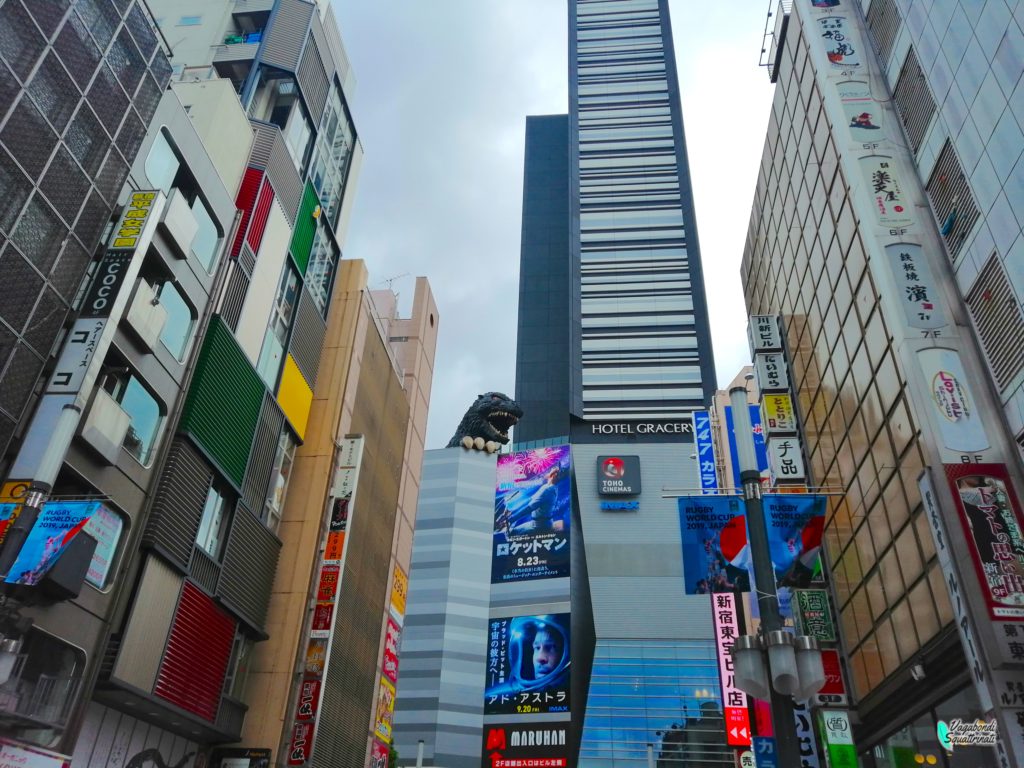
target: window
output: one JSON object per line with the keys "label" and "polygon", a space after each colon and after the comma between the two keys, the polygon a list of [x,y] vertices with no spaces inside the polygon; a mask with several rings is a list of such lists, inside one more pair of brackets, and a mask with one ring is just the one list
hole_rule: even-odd
{"label": "window", "polygon": [[251,663],[252,652],[256,643],[239,631],[235,637],[231,657],[226,674],[223,691],[224,695],[236,700],[243,701],[245,696],[245,690]]}
{"label": "window", "polygon": [[194,312],[191,307],[182,296],[175,283],[168,281],[157,287],[157,293],[161,305],[167,313],[167,319],[160,337],[163,344],[174,356],[179,361],[183,360],[191,338],[195,320]]}
{"label": "window", "polygon": [[217,226],[205,204],[197,194],[192,201],[191,210],[198,226],[198,230],[191,247],[192,252],[208,272],[212,272],[216,262],[219,234]]}
{"label": "window", "polygon": [[322,315],[326,315],[328,302],[338,259],[337,251],[328,234],[325,227],[318,225],[313,245],[305,282],[316,305]]}
{"label": "window", "polygon": [[297,84],[291,76],[281,77],[263,68],[260,73],[262,95],[260,100],[253,103],[253,115],[258,118],[277,125],[281,131],[286,145],[298,170],[304,175],[312,141],[312,125],[299,98]]}
{"label": "window", "polygon": [[149,464],[157,440],[162,418],[162,409],[159,403],[142,382],[126,368],[120,368],[106,373],[102,386],[130,417],[131,422],[122,447],[144,465]]}
{"label": "window", "polygon": [[4,710],[16,709],[18,713],[26,715],[42,724],[31,730],[21,730],[20,735],[32,743],[48,747],[56,742],[55,736],[63,731],[77,698],[83,679],[86,657],[82,650],[32,626],[25,635],[21,649],[8,678],[0,687],[0,702],[5,703]]}
{"label": "window", "polygon": [[151,184],[168,194],[170,191],[181,164],[176,153],[168,141],[164,132],[160,131],[156,137],[145,162],[145,172]]}
{"label": "window", "polygon": [[216,561],[220,560],[226,536],[230,515],[226,496],[212,486],[208,492],[196,540],[196,544]]}
{"label": "window", "polygon": [[202,24],[202,16],[200,15],[181,16],[178,21],[177,26],[197,26]]}
{"label": "window", "polygon": [[285,428],[280,438],[273,469],[265,507],[265,523],[270,530],[276,533],[279,526],[282,515],[296,447],[296,443]]}
{"label": "window", "polygon": [[258,372],[268,387],[273,388],[276,384],[288,338],[291,321],[298,298],[299,282],[297,272],[289,266],[285,265],[270,320],[257,365]]}
{"label": "window", "polygon": [[207,272],[212,272],[215,265],[220,237],[219,229],[207,206],[200,196],[197,182],[187,167],[183,165],[175,149],[162,130],[157,136],[146,159],[145,170],[150,183],[169,196],[172,189],[177,189],[189,203],[198,228],[191,247],[192,253]]}

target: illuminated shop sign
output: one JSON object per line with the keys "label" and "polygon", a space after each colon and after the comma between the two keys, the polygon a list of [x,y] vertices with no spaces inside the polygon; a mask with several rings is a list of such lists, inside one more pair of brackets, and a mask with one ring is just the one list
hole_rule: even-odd
{"label": "illuminated shop sign", "polygon": [[709,411],[695,411],[692,415],[693,420],[697,457],[702,491],[710,491],[718,488],[717,469],[714,447],[711,431],[711,420]]}
{"label": "illuminated shop sign", "polygon": [[521,723],[498,723],[485,726],[482,749],[483,764],[495,768],[566,768],[568,764],[567,739],[568,724],[548,723],[536,726],[526,726]]}
{"label": "illuminated shop sign", "polygon": [[506,454],[498,457],[493,536],[492,583],[505,583],[568,576],[571,499],[571,456],[569,446],[563,445]]}
{"label": "illuminated shop sign", "polygon": [[751,746],[751,736],[746,694],[735,683],[732,650],[736,638],[740,633],[734,593],[715,594],[712,598],[712,610],[724,710],[727,741],[730,746]]}
{"label": "illuminated shop sign", "polygon": [[569,711],[570,637],[570,614],[535,615],[490,619],[488,631],[488,649],[484,698],[484,714],[527,714]]}
{"label": "illuminated shop sign", "polygon": [[606,455],[597,457],[598,489],[599,494],[604,496],[613,495],[641,495],[641,477],[639,456],[631,455],[621,456],[612,456]]}

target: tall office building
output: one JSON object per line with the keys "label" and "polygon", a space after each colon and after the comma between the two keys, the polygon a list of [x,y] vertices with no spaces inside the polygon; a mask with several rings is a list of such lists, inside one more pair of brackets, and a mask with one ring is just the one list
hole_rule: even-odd
{"label": "tall office building", "polygon": [[[524,422],[516,437],[521,442],[554,437],[548,419],[572,416],[589,421],[679,420],[704,405],[714,390],[715,378],[667,2],[652,0],[569,3],[570,111],[566,133],[553,117],[528,121],[518,348],[517,397],[534,420]],[[561,385],[565,363],[569,364],[569,390],[552,391]],[[568,191],[568,212],[557,202],[563,188]],[[564,351],[564,328],[568,328],[569,347]]]}
{"label": "tall office building", "polygon": [[[569,114],[527,118],[516,396],[524,411],[514,448],[547,450],[569,443],[574,488],[572,516],[565,521],[572,544],[568,577],[492,584],[491,618],[569,610],[571,614],[572,678],[566,756],[572,766],[646,765],[648,743],[666,766],[682,758],[727,760],[709,599],[684,589],[679,514],[675,498],[664,498],[662,488],[699,488],[690,417],[712,399],[716,385],[667,0],[573,0],[569,2]],[[536,714],[511,717],[485,716],[485,732],[498,740],[516,727],[539,726]]]}
{"label": "tall office building", "polygon": [[[1020,274],[1024,201],[1022,189],[1024,39],[1021,14],[1003,2],[927,3],[894,0],[802,0],[777,7],[767,65],[776,90],[741,269],[749,312],[777,317],[790,366],[790,382],[803,425],[803,448],[813,483],[843,491],[832,499],[824,538],[846,665],[857,714],[854,736],[865,765],[889,768],[907,763],[1016,766],[1022,762],[1021,702],[1005,693],[1022,684],[1021,657],[1011,654],[1006,639],[1018,636],[1023,586],[1005,563],[1023,554],[1016,542],[1007,558],[998,539],[1020,541],[1020,404],[1024,357]],[[994,717],[1000,750],[939,741],[936,729],[942,721]]]}

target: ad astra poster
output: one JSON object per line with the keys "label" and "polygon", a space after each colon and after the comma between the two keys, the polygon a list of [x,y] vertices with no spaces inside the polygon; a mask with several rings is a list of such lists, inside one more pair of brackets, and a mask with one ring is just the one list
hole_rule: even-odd
{"label": "ad astra poster", "polygon": [[[685,590],[686,594],[706,594],[716,592],[750,591],[753,567],[747,538],[746,521],[743,501],[739,497],[689,496],[678,499],[681,529]],[[821,547],[825,508],[825,497],[797,494],[771,494],[762,498],[772,560],[778,587],[805,587],[820,576],[819,552]],[[780,593],[780,604],[789,602]]]}
{"label": "ad astra poster", "polygon": [[503,583],[569,576],[569,544],[571,500],[571,463],[569,445],[504,454],[498,458],[492,565],[492,583]]}
{"label": "ad astra poster", "polygon": [[570,643],[570,614],[564,613],[490,619],[488,631],[488,644],[484,710],[484,715],[562,712],[569,711]]}

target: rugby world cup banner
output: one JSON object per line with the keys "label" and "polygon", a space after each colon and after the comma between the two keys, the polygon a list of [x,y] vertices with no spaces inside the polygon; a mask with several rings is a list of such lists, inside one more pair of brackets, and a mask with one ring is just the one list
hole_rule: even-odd
{"label": "rugby world cup banner", "polygon": [[[683,569],[686,594],[704,594],[716,592],[749,591],[753,579],[743,499],[733,496],[687,496],[678,499],[683,555]],[[824,524],[825,497],[800,494],[768,494],[762,499],[772,560],[778,588],[805,587],[820,576],[819,555]]]}

